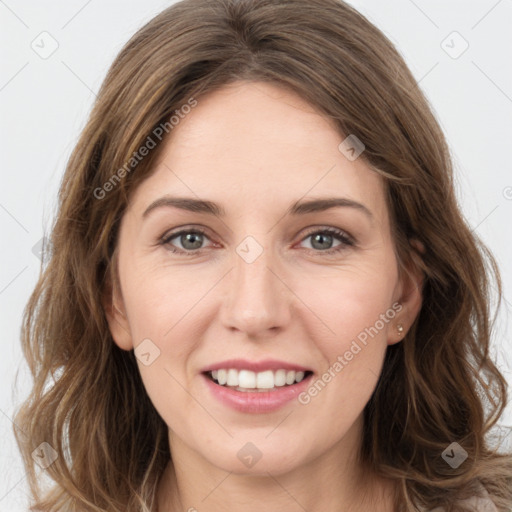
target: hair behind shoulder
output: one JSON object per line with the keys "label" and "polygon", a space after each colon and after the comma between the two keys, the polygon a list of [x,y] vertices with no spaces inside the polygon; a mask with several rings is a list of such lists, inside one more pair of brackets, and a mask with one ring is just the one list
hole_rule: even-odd
{"label": "hair behind shoulder", "polygon": [[[22,346],[34,380],[33,389],[15,417],[17,441],[24,459],[35,508],[46,512],[61,510],[136,512],[155,510],[155,491],[161,474],[170,457],[166,426],[148,399],[132,352],[123,352],[112,342],[102,305],[116,281],[116,245],[120,219],[135,188],[150,175],[162,144],[154,130],[169,122],[176,110],[227,84],[240,80],[273,82],[292,89],[330,118],[343,136],[354,134],[366,145],[362,157],[385,178],[398,259],[404,272],[409,264],[420,265],[424,274],[422,311],[404,341],[388,348],[382,376],[365,412],[364,448],[360,457],[376,471],[399,482],[396,510],[406,510],[443,505],[456,512],[456,501],[474,494],[481,481],[501,512],[512,508],[512,455],[494,451],[484,437],[505,409],[508,385],[488,354],[493,322],[490,309],[492,279],[501,297],[500,277],[494,259],[465,222],[454,194],[451,159],[445,138],[425,98],[399,53],[385,36],[354,8],[338,0],[185,0],[169,7],[139,30],[116,57],[101,88],[89,120],[69,160],[60,190],[58,213],[51,231],[52,253],[23,313]],[[46,441],[59,456],[44,472],[55,482],[51,490],[42,489],[31,452]],[[453,469],[441,455],[454,441],[467,452],[467,460]],[[151,136],[155,147],[142,159],[133,157]],[[482,396],[489,400],[489,410],[484,409]]]}

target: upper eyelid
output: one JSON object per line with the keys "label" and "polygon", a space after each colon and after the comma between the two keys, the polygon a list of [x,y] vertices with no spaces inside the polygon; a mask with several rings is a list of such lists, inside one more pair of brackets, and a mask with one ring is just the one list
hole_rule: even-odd
{"label": "upper eyelid", "polygon": [[207,228],[194,226],[190,227],[185,226],[181,228],[175,228],[175,230],[171,230],[164,233],[160,238],[160,239],[164,241],[169,240],[175,237],[184,233],[197,232],[211,238],[208,234]]}

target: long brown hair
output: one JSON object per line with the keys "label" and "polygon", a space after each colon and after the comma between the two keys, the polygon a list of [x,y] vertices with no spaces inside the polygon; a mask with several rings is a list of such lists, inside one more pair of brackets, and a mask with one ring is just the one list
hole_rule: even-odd
{"label": "long brown hair", "polygon": [[[441,505],[459,511],[456,501],[476,492],[478,482],[482,483],[501,512],[512,507],[512,455],[496,451],[485,436],[506,407],[508,385],[488,354],[494,319],[490,307],[493,285],[501,296],[500,278],[494,259],[465,222],[454,195],[451,159],[445,138],[423,94],[399,53],[385,36],[356,10],[339,0],[184,0],[163,11],[135,34],[115,59],[99,92],[89,120],[69,160],[59,194],[59,206],[50,237],[51,252],[25,310],[22,331],[23,350],[34,379],[33,390],[16,415],[15,433],[26,467],[36,509],[46,511],[155,511],[155,493],[160,476],[170,457],[166,425],[148,400],[133,353],[120,350],[112,340],[102,305],[116,279],[115,262],[119,222],[135,188],[151,174],[162,145],[154,130],[163,125],[172,137],[169,119],[187,104],[224,85],[239,80],[266,81],[290,88],[335,122],[341,137],[353,133],[366,145],[362,158],[384,177],[398,261],[403,265],[411,260],[424,271],[423,307],[403,342],[388,347],[382,375],[366,410],[362,457],[376,472],[397,482],[396,511]],[[43,490],[32,452],[45,441],[55,452],[58,458],[43,471],[54,481],[51,488]],[[444,450],[455,441],[469,454],[466,461],[454,469],[441,457]],[[142,159],[137,157],[150,136],[155,144]],[[419,240],[425,251],[419,254],[411,240]]]}

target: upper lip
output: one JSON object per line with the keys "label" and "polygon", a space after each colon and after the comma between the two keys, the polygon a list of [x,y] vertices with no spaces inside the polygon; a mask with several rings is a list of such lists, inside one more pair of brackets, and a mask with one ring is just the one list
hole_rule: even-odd
{"label": "upper lip", "polygon": [[267,370],[277,370],[282,369],[300,371],[313,371],[308,368],[301,365],[273,359],[269,359],[258,361],[252,361],[241,359],[232,359],[212,364],[206,367],[201,370],[203,373],[210,372],[214,370],[225,369],[250,370],[256,372],[261,372]]}

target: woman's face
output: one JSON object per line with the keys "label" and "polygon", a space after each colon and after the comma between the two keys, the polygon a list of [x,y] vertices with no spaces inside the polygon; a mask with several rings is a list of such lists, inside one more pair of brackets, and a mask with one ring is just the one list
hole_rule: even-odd
{"label": "woman's face", "polygon": [[[338,461],[340,454],[354,453],[360,439],[363,410],[377,383],[387,346],[400,340],[397,323],[407,331],[420,307],[419,291],[399,279],[382,179],[356,154],[361,147],[338,149],[345,138],[314,108],[286,89],[259,82],[237,82],[203,98],[173,129],[154,173],[138,187],[122,220],[119,241],[119,288],[113,296],[117,308],[106,312],[114,339],[122,349],[135,349],[142,380],[155,407],[168,426],[172,452],[191,455],[204,462],[234,473],[283,473],[324,456]],[[326,199],[338,201],[338,206],[322,204]]]}

